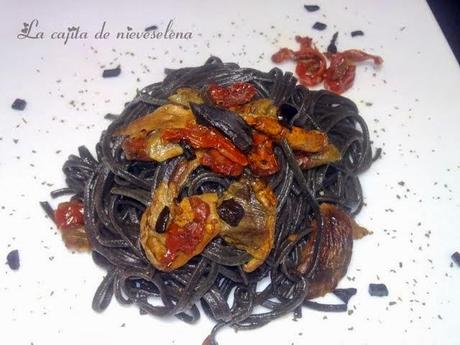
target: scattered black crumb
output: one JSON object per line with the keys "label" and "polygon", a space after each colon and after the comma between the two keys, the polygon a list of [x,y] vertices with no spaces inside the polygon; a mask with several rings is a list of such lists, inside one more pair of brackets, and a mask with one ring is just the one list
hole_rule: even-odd
{"label": "scattered black crumb", "polygon": [[11,270],[18,270],[20,266],[20,263],[19,254],[18,250],[13,250],[7,254],[7,263]]}
{"label": "scattered black crumb", "polygon": [[323,23],[319,22],[315,22],[315,23],[312,28],[316,30],[322,31],[322,30],[326,29],[327,25]]}
{"label": "scattered black crumb", "polygon": [[156,25],[152,25],[147,27],[146,26],[145,31],[154,31],[158,29],[158,26]]}
{"label": "scattered black crumb", "polygon": [[351,37],[362,36],[364,36],[364,32],[361,30],[356,30],[351,32]]}
{"label": "scattered black crumb", "polygon": [[120,327],[125,327],[127,325],[124,323],[122,323]]}
{"label": "scattered black crumb", "polygon": [[357,289],[355,288],[347,288],[343,289],[337,289],[332,292],[344,303],[347,305],[351,297],[355,295],[357,293]]}
{"label": "scattered black crumb", "polygon": [[116,77],[120,75],[121,71],[120,65],[115,68],[111,69],[105,69],[103,72],[103,78]]}
{"label": "scattered black crumb", "polygon": [[23,99],[16,98],[11,107],[11,108],[15,110],[22,111],[25,109],[27,102]]}
{"label": "scattered black crumb", "polygon": [[458,252],[454,252],[456,253],[453,253],[451,257],[454,262],[458,265],[460,266],[460,253]]}
{"label": "scattered black crumb", "polygon": [[113,114],[109,113],[106,113],[108,114],[104,115],[104,119],[113,120],[114,120],[120,116],[118,115]]}
{"label": "scattered black crumb", "polygon": [[379,297],[388,296],[388,290],[385,284],[371,284],[373,283],[369,284],[369,293],[371,296],[375,296]]}
{"label": "scattered black crumb", "polygon": [[317,5],[304,5],[304,8],[309,12],[314,12],[319,10],[321,8]]}
{"label": "scattered black crumb", "polygon": [[374,162],[380,158],[381,158],[382,152],[382,148],[377,148],[375,152],[373,159],[372,157],[372,162]]}
{"label": "scattered black crumb", "polygon": [[330,42],[327,48],[327,52],[332,54],[336,54],[337,52],[337,48],[336,43],[338,36],[338,32],[334,33]]}

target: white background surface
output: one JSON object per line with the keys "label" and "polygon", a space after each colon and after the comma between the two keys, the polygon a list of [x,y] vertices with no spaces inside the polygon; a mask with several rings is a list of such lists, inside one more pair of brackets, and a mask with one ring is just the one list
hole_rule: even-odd
{"label": "white background surface", "polygon": [[[263,70],[273,67],[269,57],[280,47],[289,46],[295,48],[294,35],[311,35],[324,50],[335,31],[339,31],[339,49],[358,48],[382,55],[386,63],[378,70],[364,66],[358,67],[355,87],[345,95],[356,101],[369,125],[376,147],[383,147],[384,155],[362,179],[367,205],[357,219],[375,233],[355,244],[351,266],[340,287],[357,287],[358,293],[351,301],[352,314],[325,314],[305,309],[303,318],[295,323],[290,315],[258,330],[238,333],[228,329],[219,333],[220,344],[357,344],[460,344],[458,334],[460,302],[460,268],[452,263],[449,255],[460,250],[460,165],[459,68],[425,1],[312,1],[322,9],[315,13],[305,12],[302,1],[174,1],[108,1],[96,3],[92,1],[0,1],[0,221],[0,344],[79,344],[200,344],[213,326],[204,316],[197,325],[189,326],[175,319],[165,320],[139,315],[136,308],[119,306],[115,301],[102,315],[91,310],[91,298],[104,273],[84,254],[72,254],[65,249],[59,236],[38,205],[38,201],[49,199],[49,191],[65,185],[60,168],[66,157],[83,143],[92,148],[108,122],[102,118],[107,112],[120,113],[124,103],[134,97],[136,89],[163,78],[163,68],[202,64],[210,54]],[[23,22],[39,19],[41,29],[48,34],[74,25],[93,33],[106,20],[109,32],[125,30],[128,25],[138,32],[155,23],[162,31],[169,19],[175,18],[175,29],[194,32],[190,41],[140,40],[70,41],[64,46],[62,41],[16,39]],[[370,282],[384,282],[391,294],[385,298],[369,297],[367,287]],[[3,262],[11,249],[20,249],[21,269],[13,273]],[[117,78],[101,79],[103,67],[119,65],[123,73]],[[10,107],[16,97],[27,99],[26,111],[14,111]],[[323,33],[309,29],[316,20],[329,24]],[[349,32],[360,29],[366,33],[364,37],[351,38]],[[285,64],[282,69],[293,70],[293,65]]]}

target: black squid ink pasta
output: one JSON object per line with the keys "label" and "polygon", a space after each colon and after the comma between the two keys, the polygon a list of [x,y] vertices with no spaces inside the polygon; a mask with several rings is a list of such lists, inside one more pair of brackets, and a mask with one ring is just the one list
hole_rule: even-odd
{"label": "black squid ink pasta", "polygon": [[[79,154],[70,156],[63,166],[67,187],[52,193],[52,197],[68,194],[84,203],[85,230],[92,248],[92,256],[95,262],[106,270],[107,274],[96,291],[92,304],[94,310],[100,312],[107,308],[114,295],[120,304],[134,304],[143,312],[159,317],[175,317],[188,323],[198,321],[201,311],[216,322],[208,341],[214,345],[216,332],[225,325],[240,330],[260,327],[290,312],[301,318],[303,307],[326,311],[346,311],[348,299],[357,291],[353,289],[337,289],[333,291],[344,303],[331,306],[304,299],[309,287],[308,279],[315,267],[321,239],[323,220],[318,206],[325,202],[337,205],[354,217],[363,207],[363,196],[358,174],[369,168],[373,159],[367,125],[351,100],[324,90],[312,91],[300,86],[293,75],[274,68],[267,73],[250,68],[242,68],[234,63],[223,63],[218,57],[210,57],[203,66],[165,70],[166,76],[162,82],[152,84],[139,91],[137,95],[113,121],[102,134],[94,157],[85,146],[79,147]],[[253,272],[244,272],[242,266],[249,258],[246,252],[227,244],[220,238],[213,239],[201,254],[195,256],[183,266],[170,272],[159,271],[148,261],[140,242],[140,218],[151,200],[151,193],[161,181],[166,180],[176,165],[186,159],[186,153],[161,163],[125,159],[121,146],[122,139],[113,135],[116,130],[168,103],[168,96],[181,87],[202,88],[211,83],[229,85],[236,82],[252,83],[257,88],[257,98],[271,98],[275,106],[289,106],[293,115],[283,120],[287,125],[323,131],[342,154],[342,160],[306,170],[301,170],[290,147],[285,140],[275,144],[274,151],[280,167],[279,171],[266,180],[276,196],[276,222],[273,248],[265,262]],[[181,191],[181,195],[192,195],[208,192],[222,192],[230,185],[232,178],[199,167],[188,178]],[[314,219],[320,225],[316,237],[312,263],[304,275],[295,274],[293,268],[297,266],[301,249],[311,235],[311,224]],[[47,202],[42,203],[52,218],[52,210]]]}

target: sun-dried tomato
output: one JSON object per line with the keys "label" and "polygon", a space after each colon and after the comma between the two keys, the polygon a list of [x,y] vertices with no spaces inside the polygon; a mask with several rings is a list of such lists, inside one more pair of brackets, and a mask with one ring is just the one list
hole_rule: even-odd
{"label": "sun-dried tomato", "polygon": [[83,207],[84,209],[83,203],[77,200],[72,200],[72,201],[60,203],[55,211],[55,220],[57,227],[61,230],[65,230],[78,228],[84,225],[84,218]]}
{"label": "sun-dried tomato", "polygon": [[241,151],[237,149],[231,141],[221,134],[216,131],[200,125],[196,125],[185,128],[165,129],[162,134],[162,139],[174,142],[178,142],[183,139],[196,149],[201,148],[211,148],[215,149],[226,158],[240,165],[245,166],[248,164],[247,158]]}
{"label": "sun-dried tomato", "polygon": [[251,101],[257,92],[257,90],[253,84],[241,82],[239,83],[234,83],[227,87],[221,86],[214,84],[209,85],[208,89],[209,97],[215,104],[223,107],[227,108],[235,106],[242,105]]}
{"label": "sun-dried tomato", "polygon": [[253,173],[257,176],[268,176],[276,173],[279,169],[278,163],[275,155],[273,149],[273,144],[271,140],[265,135],[254,131],[253,136],[253,145],[251,150],[248,155],[249,165]]}
{"label": "sun-dried tomato", "polygon": [[243,166],[232,161],[224,156],[218,151],[214,149],[210,149],[210,150],[204,153],[201,159],[201,164],[210,168],[212,171],[229,176],[240,176],[244,168]]}
{"label": "sun-dried tomato", "polygon": [[371,55],[359,50],[352,49],[334,54],[327,54],[330,61],[330,65],[325,73],[324,84],[326,89],[336,93],[340,94],[350,89],[354,82],[356,69],[355,63],[362,62],[369,59],[372,59],[374,64],[379,65],[383,63],[383,59],[379,56]]}

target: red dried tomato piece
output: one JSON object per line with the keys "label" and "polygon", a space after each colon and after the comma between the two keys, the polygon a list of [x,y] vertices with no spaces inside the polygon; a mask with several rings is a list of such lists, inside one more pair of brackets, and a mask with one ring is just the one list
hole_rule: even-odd
{"label": "red dried tomato piece", "polygon": [[340,54],[336,54],[331,57],[331,62],[329,67],[326,72],[325,76],[324,85],[327,90],[340,94],[350,89],[353,84],[355,76],[356,66],[350,63]]}
{"label": "red dried tomato piece", "polygon": [[172,223],[168,228],[166,238],[167,254],[165,258],[166,261],[172,261],[179,250],[186,254],[191,255],[198,244],[202,241],[204,234],[204,229],[206,220],[210,213],[210,208],[207,203],[196,197],[190,197],[189,200],[193,213],[193,220],[186,224],[182,227],[177,225],[176,223]]}
{"label": "red dried tomato piece", "polygon": [[253,173],[257,176],[267,176],[271,175],[275,173],[279,170],[279,166],[275,155],[273,151],[273,144],[271,140],[265,135],[255,132],[253,134],[253,145],[248,155],[249,165]]}
{"label": "red dried tomato piece", "polygon": [[177,142],[181,140],[186,140],[193,148],[211,148],[215,149],[226,158],[240,165],[245,166],[248,164],[247,158],[241,151],[237,149],[231,141],[221,134],[213,130],[203,126],[197,125],[185,128],[167,129],[163,130],[162,139],[168,141]]}
{"label": "red dried tomato piece", "polygon": [[209,97],[215,104],[226,108],[241,105],[250,102],[257,92],[257,90],[253,84],[240,82],[242,83],[234,83],[227,87],[221,86],[215,84],[211,84],[208,88]]}
{"label": "red dried tomato piece", "polygon": [[72,200],[68,202],[64,202],[60,203],[55,211],[54,215],[57,226],[60,230],[64,230],[75,229],[80,227],[84,225],[84,215],[83,211],[84,207],[83,203],[77,200]]}
{"label": "red dried tomato piece", "polygon": [[220,153],[216,149],[212,149],[204,153],[201,159],[201,164],[210,168],[212,171],[229,176],[239,176],[242,172],[244,168],[243,166],[236,163],[227,158]]}
{"label": "red dried tomato piece", "polygon": [[273,54],[271,58],[274,63],[280,63],[289,60],[293,60],[295,56],[294,51],[290,49],[286,48],[281,48],[279,51],[274,54]]}
{"label": "red dried tomato piece", "polygon": [[369,54],[359,50],[353,49],[334,54],[328,54],[328,58],[330,59],[330,65],[326,72],[324,82],[325,88],[339,94],[344,92],[351,88],[353,84],[355,76],[356,67],[354,63],[362,62],[369,59],[372,59],[374,63],[378,65],[383,63],[383,59],[381,57]]}

